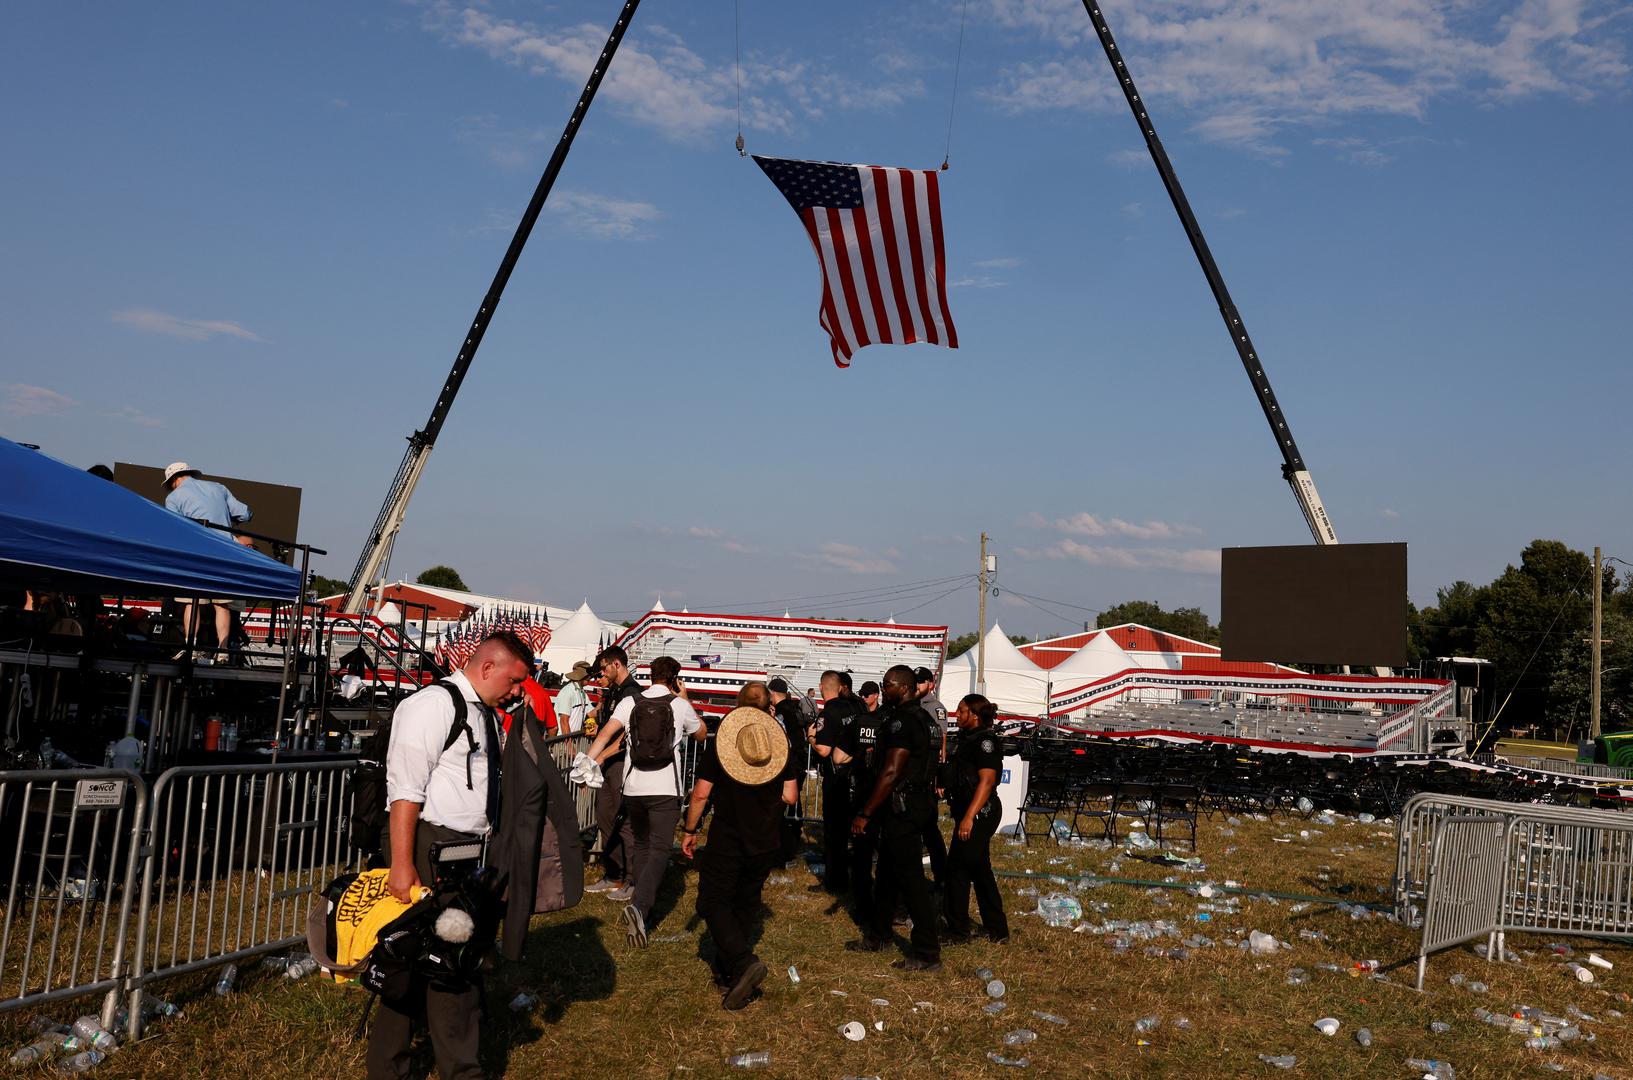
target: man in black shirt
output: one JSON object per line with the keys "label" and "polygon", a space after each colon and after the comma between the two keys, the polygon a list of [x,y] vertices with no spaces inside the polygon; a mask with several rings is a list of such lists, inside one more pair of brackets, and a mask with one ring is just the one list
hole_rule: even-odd
{"label": "man in black shirt", "polygon": [[837,895],[845,893],[850,887],[849,827],[853,814],[851,779],[859,752],[857,733],[859,719],[866,711],[858,698],[843,692],[843,681],[840,672],[829,670],[822,674],[818,688],[825,703],[813,744],[815,752],[822,760],[822,793],[825,872],[822,882],[813,888]]}
{"label": "man in black shirt", "polygon": [[[770,704],[764,683],[747,683],[738,697],[739,707],[726,716],[701,759],[684,821],[683,854],[696,859],[699,875],[696,911],[706,923],[715,946],[715,983],[723,992],[722,1007],[731,1011],[744,1007],[767,974],[766,965],[753,953],[749,930],[760,908],[763,886],[771,870],[781,862],[780,824],[785,807],[797,801],[796,766],[790,759],[782,729],[765,710]],[[700,853],[697,847],[702,818],[711,799],[715,810],[706,846]]]}
{"label": "man in black shirt", "polygon": [[918,704],[912,669],[899,664],[885,673],[876,748],[877,776],[870,794],[858,809],[852,824],[852,835],[864,835],[876,816],[879,820],[879,871],[872,903],[871,924],[861,939],[846,944],[853,951],[878,951],[890,940],[897,892],[903,893],[913,922],[910,953],[892,966],[911,971],[940,971],[941,965],[936,913],[928,881],[924,878],[922,833],[937,811],[933,784],[936,756],[930,740],[930,722]]}
{"label": "man in black shirt", "polygon": [[[806,747],[804,714],[798,702],[794,698],[786,680],[776,677],[768,681],[767,686],[773,706],[771,711],[787,737],[790,761],[795,766],[794,771],[797,786],[804,781],[804,763],[808,755]],[[802,839],[802,824],[797,810],[791,815],[785,813],[782,825],[782,847],[784,862],[791,862],[800,851]],[[797,791],[794,807],[800,806]]]}
{"label": "man in black shirt", "polygon": [[[936,674],[923,666],[914,669],[918,703],[929,719],[932,748],[938,764],[947,761],[947,710],[935,693]],[[947,853],[945,839],[940,830],[939,813],[932,817],[922,836],[930,861],[932,877],[936,887],[942,887]]]}

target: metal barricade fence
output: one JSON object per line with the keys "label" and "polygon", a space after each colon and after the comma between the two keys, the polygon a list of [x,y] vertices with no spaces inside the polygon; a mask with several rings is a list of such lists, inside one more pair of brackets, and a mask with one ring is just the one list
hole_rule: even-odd
{"label": "metal barricade fence", "polygon": [[1432,841],[1432,858],[1418,959],[1417,989],[1422,990],[1429,953],[1485,935],[1490,939],[1500,928],[1502,897],[1506,875],[1505,843],[1510,822],[1500,815],[1482,814],[1449,818],[1441,822]]}
{"label": "metal barricade fence", "polygon": [[0,1013],[106,991],[100,1014],[104,1026],[112,1024],[126,961],[125,949],[134,896],[132,887],[141,852],[137,837],[148,807],[148,788],[134,772],[86,769],[0,772],[0,828],[12,846],[4,859],[3,915],[0,919]]}
{"label": "metal barricade fence", "polygon": [[180,767],[164,772],[153,785],[147,856],[143,867],[130,981],[130,1036],[140,1035],[141,996],[146,986],[156,981],[296,945],[304,939],[306,918],[315,893],[358,862],[349,838],[355,761],[255,765]]}
{"label": "metal barricade fence", "polygon": [[1510,823],[1508,850],[1513,872],[1504,901],[1497,942],[1500,948],[1504,930],[1538,931],[1558,934],[1633,935],[1633,821],[1617,812],[1590,811],[1598,820],[1534,820],[1524,815]]}
{"label": "metal barricade fence", "polygon": [[1436,831],[1445,821],[1465,816],[1494,815],[1509,820],[1524,817],[1535,820],[1594,823],[1603,820],[1604,811],[1526,803],[1516,803],[1423,791],[1409,798],[1399,815],[1397,830],[1397,859],[1393,885],[1395,916],[1406,926],[1416,926],[1421,915],[1421,906],[1427,897],[1429,873],[1432,863],[1432,847]]}

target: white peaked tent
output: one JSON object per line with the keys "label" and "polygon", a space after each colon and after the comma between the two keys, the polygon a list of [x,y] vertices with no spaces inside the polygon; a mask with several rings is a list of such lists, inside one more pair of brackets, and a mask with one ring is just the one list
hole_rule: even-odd
{"label": "white peaked tent", "polygon": [[1084,684],[1117,674],[1140,665],[1107,634],[1101,633],[1052,670],[1054,686],[1056,691]]}
{"label": "white peaked tent", "polygon": [[[1042,715],[1048,675],[1028,658],[1010,641],[1000,625],[995,624],[986,635],[985,675],[987,696],[1002,712],[1033,716]],[[977,691],[976,674],[977,646],[946,662],[937,693],[950,710],[964,694]]]}
{"label": "white peaked tent", "polygon": [[540,655],[552,671],[567,671],[578,661],[592,662],[603,641],[604,627],[602,621],[593,611],[586,600],[564,623],[554,628],[549,642]]}

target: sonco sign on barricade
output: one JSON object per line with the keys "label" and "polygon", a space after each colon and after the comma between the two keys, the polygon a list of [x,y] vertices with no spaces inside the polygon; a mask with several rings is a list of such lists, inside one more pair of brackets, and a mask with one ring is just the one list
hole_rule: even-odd
{"label": "sonco sign on barricade", "polygon": [[126,966],[126,942],[141,854],[138,838],[148,807],[148,789],[136,774],[124,771],[80,769],[0,772],[0,835],[8,846],[0,847],[0,906],[0,1012],[102,992],[106,995],[100,1011],[103,1025],[111,1024]]}

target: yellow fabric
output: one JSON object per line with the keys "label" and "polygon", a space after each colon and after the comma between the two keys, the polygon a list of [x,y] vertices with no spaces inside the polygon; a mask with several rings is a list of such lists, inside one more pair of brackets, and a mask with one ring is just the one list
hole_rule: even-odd
{"label": "yellow fabric", "polygon": [[[335,963],[341,967],[349,967],[361,961],[373,947],[382,928],[404,913],[412,906],[391,896],[387,890],[388,868],[362,872],[336,902],[334,913],[335,937]],[[431,892],[422,885],[417,896],[422,898]],[[347,977],[336,975],[336,981],[352,981]]]}

